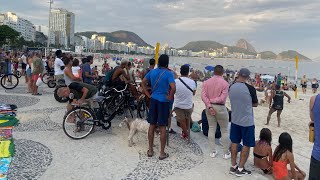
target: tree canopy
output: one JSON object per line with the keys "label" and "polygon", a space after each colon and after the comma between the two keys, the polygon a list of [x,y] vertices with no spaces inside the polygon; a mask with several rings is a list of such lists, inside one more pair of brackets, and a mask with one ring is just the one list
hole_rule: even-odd
{"label": "tree canopy", "polygon": [[6,25],[1,25],[0,28],[0,45],[6,44],[9,43],[13,44],[15,41],[20,35],[20,33]]}

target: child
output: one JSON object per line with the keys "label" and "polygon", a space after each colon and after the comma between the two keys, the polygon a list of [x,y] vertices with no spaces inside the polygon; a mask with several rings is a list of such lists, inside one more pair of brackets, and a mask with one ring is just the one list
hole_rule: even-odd
{"label": "child", "polygon": [[[302,180],[304,179],[306,175],[294,162],[294,158],[292,148],[292,139],[290,135],[285,132],[280,135],[279,140],[279,144],[275,151],[273,155],[273,175],[276,180],[289,180],[293,179],[298,180]],[[287,164],[291,164],[290,165],[291,170],[287,170]]]}
{"label": "child", "polygon": [[74,59],[72,66],[72,71],[73,75],[77,78],[80,78],[81,73],[82,75],[81,69],[79,65],[79,60],[78,59]]}
{"label": "child", "polygon": [[272,172],[272,146],[271,148],[272,135],[271,131],[267,128],[263,128],[260,132],[260,137],[259,135],[260,140],[256,141],[256,146],[255,146],[253,151],[254,159],[254,165],[259,168],[266,174],[271,174]]}

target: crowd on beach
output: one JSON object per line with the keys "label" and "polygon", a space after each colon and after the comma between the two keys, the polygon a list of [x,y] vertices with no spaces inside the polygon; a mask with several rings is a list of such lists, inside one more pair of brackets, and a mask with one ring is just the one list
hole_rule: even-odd
{"label": "crowd on beach", "polygon": [[[164,54],[159,57],[158,63],[153,59],[142,62],[131,62],[125,59],[121,60],[118,66],[112,67],[106,59],[101,67],[93,66],[93,56],[82,57],[78,59],[69,54],[64,54],[61,50],[57,50],[54,55],[44,56],[40,53],[36,52],[29,54],[22,52],[13,53],[9,52],[0,53],[1,73],[9,73],[18,69],[17,64],[21,63],[22,73],[25,77],[28,93],[39,96],[37,81],[45,71],[50,72],[56,81],[64,80],[66,87],[60,88],[57,92],[59,96],[69,98],[70,92],[74,94],[76,100],[70,100],[67,107],[68,111],[72,108],[71,103],[82,103],[89,99],[96,97],[98,92],[95,81],[100,78],[98,74],[105,74],[104,78],[109,77],[106,82],[110,85],[124,86],[128,84],[129,89],[136,102],[141,101],[141,96],[138,95],[136,86],[131,85],[138,83],[137,79],[141,79],[141,90],[146,97],[149,110],[147,121],[150,125],[148,132],[148,148],[147,153],[148,157],[154,156],[154,136],[157,128],[160,133],[160,146],[159,161],[170,157],[165,151],[167,127],[171,126],[172,113],[176,113],[176,119],[181,129],[181,138],[189,139],[189,123],[192,123],[193,97],[196,93],[197,89],[201,90],[201,97],[205,106],[204,115],[208,124],[208,144],[211,151],[208,157],[217,158],[219,153],[216,147],[216,134],[219,130],[221,134],[221,142],[218,142],[223,146],[222,159],[231,159],[230,173],[239,176],[251,175],[251,171],[244,168],[250,153],[250,148],[253,148],[254,165],[266,174],[272,174],[275,179],[305,179],[306,173],[295,164],[292,145],[293,141],[289,133],[283,132],[278,139],[279,144],[274,151],[271,146],[272,139],[272,133],[270,129],[266,128],[261,129],[258,141],[255,137],[255,127],[253,109],[259,105],[267,104],[270,108],[266,125],[268,125],[272,114],[277,111],[278,127],[281,121],[280,116],[284,105],[285,96],[290,104],[291,97],[285,91],[298,88],[288,82],[288,78],[279,74],[273,79],[263,79],[260,74],[256,74],[252,79],[250,69],[243,68],[233,73],[229,73],[220,65],[216,65],[211,75],[204,75],[187,64],[180,67],[180,73],[176,72],[176,68],[169,69],[169,56]],[[315,136],[309,171],[309,179],[318,179],[320,175],[320,130],[320,95],[314,95],[310,101],[310,126],[314,127]],[[312,79],[312,85],[313,93],[316,93],[319,85],[317,79]],[[304,76],[301,80],[301,86],[305,94],[308,80]],[[257,91],[265,92],[265,98],[259,101],[257,97]],[[198,81],[202,80],[206,77],[202,85],[202,89],[198,88]],[[230,99],[231,109],[227,108],[225,104],[228,98]],[[169,133],[177,133],[170,128]],[[237,157],[240,152],[240,159],[237,163]],[[291,166],[287,170],[287,164]]]}

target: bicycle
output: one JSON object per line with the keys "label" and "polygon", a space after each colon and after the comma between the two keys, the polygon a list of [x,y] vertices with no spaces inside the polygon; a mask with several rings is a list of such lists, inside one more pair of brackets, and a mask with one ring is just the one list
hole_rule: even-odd
{"label": "bicycle", "polygon": [[10,73],[8,74],[2,74],[1,77],[0,83],[3,88],[8,89],[14,89],[17,85],[18,87],[19,81],[19,79],[17,75]]}
{"label": "bicycle", "polygon": [[[118,114],[125,113],[127,109],[130,114],[131,118],[133,118],[132,111],[128,103],[127,98],[128,98],[127,91],[127,85],[125,88],[119,91],[117,88],[112,88],[112,89],[116,95],[107,97],[99,96],[93,100],[93,104],[95,103],[99,106],[95,106],[86,104],[79,105],[77,104],[72,104],[73,108],[65,114],[63,121],[63,130],[66,135],[71,138],[77,140],[82,139],[90,135],[95,128],[95,126],[102,126],[102,128],[106,130],[110,128],[112,119]],[[112,109],[108,109],[112,107]]]}

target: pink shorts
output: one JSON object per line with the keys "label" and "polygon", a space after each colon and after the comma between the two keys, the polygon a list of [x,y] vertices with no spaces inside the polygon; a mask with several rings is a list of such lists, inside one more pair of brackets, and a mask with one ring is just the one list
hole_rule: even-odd
{"label": "pink shorts", "polygon": [[32,79],[33,81],[37,81],[39,77],[39,75],[37,73],[36,75],[32,75]]}

